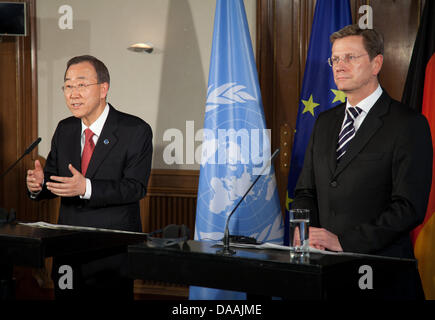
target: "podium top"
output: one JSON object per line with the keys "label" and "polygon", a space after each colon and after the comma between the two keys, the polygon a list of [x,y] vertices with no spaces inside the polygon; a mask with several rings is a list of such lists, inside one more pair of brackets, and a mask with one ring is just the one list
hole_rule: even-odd
{"label": "podium top", "polygon": [[179,243],[177,246],[165,247],[152,246],[152,242],[145,242],[138,244],[130,245],[128,251],[132,253],[144,253],[148,252],[154,254],[157,252],[160,254],[197,256],[206,255],[208,259],[229,260],[253,260],[257,262],[267,263],[292,265],[292,268],[308,270],[314,271],[351,261],[370,261],[368,260],[415,264],[418,262],[414,259],[409,259],[347,252],[341,253],[322,252],[321,250],[314,250],[310,253],[309,258],[303,258],[291,259],[289,251],[269,248],[263,248],[260,246],[245,247],[230,246],[237,252],[232,256],[227,256],[217,253],[223,247],[219,242],[207,241],[196,241],[190,240],[184,243]]}
{"label": "podium top", "polygon": [[[288,251],[271,249],[236,248],[235,255],[224,255],[217,253],[222,247],[210,241],[188,241],[169,247],[153,246],[150,241],[128,246],[129,264],[129,274],[131,278],[158,281],[246,292],[258,295],[286,297],[292,299],[303,299],[360,298],[367,299],[405,297],[414,291],[414,276],[417,271],[416,260],[356,254],[333,254],[311,253],[308,258],[292,259]],[[375,290],[362,290],[360,284],[368,269],[375,280]]]}
{"label": "podium top", "polygon": [[91,253],[99,251],[110,250],[112,254],[125,252],[127,245],[142,242],[146,239],[146,234],[128,234],[113,232],[90,231],[84,230],[59,230],[42,228],[19,224],[5,224],[0,226],[0,257],[3,263],[39,267],[43,266],[45,258],[50,257],[81,253]]}

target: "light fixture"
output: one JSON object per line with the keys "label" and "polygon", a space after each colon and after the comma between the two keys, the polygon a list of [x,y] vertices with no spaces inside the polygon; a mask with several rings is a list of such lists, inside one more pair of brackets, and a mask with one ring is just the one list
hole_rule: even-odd
{"label": "light fixture", "polygon": [[136,52],[141,52],[152,53],[154,49],[153,44],[151,43],[137,43],[132,45],[127,49]]}

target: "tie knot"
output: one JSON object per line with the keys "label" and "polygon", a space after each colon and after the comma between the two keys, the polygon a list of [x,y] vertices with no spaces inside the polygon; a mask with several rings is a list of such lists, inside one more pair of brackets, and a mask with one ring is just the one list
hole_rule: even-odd
{"label": "tie knot", "polygon": [[85,140],[88,141],[93,137],[94,133],[88,128],[86,129],[85,130]]}
{"label": "tie knot", "polygon": [[362,111],[362,109],[358,107],[349,107],[347,110],[347,111],[352,117],[354,121],[361,113]]}

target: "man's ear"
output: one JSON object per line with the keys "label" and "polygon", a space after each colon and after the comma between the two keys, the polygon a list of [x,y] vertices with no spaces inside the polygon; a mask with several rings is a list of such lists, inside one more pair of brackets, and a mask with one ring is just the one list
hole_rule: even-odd
{"label": "man's ear", "polygon": [[101,82],[100,89],[100,99],[104,99],[108,96],[107,95],[109,88],[109,84],[106,82],[102,83]]}
{"label": "man's ear", "polygon": [[383,56],[382,54],[378,54],[377,56],[373,58],[372,62],[373,70],[373,75],[377,76],[379,73],[382,67],[383,63]]}

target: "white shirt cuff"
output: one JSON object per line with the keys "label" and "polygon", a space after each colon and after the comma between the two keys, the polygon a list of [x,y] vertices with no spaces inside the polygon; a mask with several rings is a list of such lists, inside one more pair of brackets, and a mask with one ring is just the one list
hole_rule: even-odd
{"label": "white shirt cuff", "polygon": [[33,192],[29,190],[30,194],[30,198],[32,199],[36,199],[36,198],[39,194],[41,191],[35,192]]}
{"label": "white shirt cuff", "polygon": [[82,199],[89,200],[91,197],[92,192],[92,188],[90,179],[86,178],[86,190],[84,195],[79,197]]}
{"label": "white shirt cuff", "polygon": [[[33,192],[29,190],[28,190],[30,194],[30,198],[32,199],[36,199],[36,197],[40,194],[42,190],[41,190],[37,192]],[[43,181],[42,186],[44,186],[45,180],[44,178]]]}

